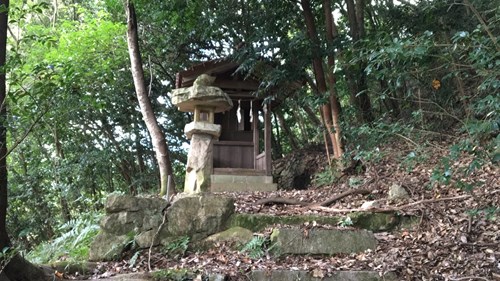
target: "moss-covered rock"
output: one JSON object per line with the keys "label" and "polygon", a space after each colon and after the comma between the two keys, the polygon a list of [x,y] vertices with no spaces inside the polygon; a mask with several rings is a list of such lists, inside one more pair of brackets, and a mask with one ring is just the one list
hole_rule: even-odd
{"label": "moss-covered rock", "polygon": [[235,249],[240,248],[252,240],[253,236],[253,232],[245,228],[239,227],[233,227],[221,232],[217,233],[210,236],[205,239],[201,242],[199,246],[204,249],[207,249],[219,243],[230,243]]}
{"label": "moss-covered rock", "polygon": [[[322,216],[308,215],[286,216],[276,216],[264,214],[233,214],[228,223],[228,227],[233,227],[237,226],[249,229],[250,230],[256,232],[263,230],[267,226],[278,224],[287,225],[298,225],[314,221],[319,224],[330,225],[334,226],[338,225],[341,221],[345,220],[346,216]],[[365,229],[376,232],[381,231],[389,231],[395,228],[399,223],[399,218],[397,214],[393,213],[381,213],[360,212],[346,215],[351,218],[353,227]]]}
{"label": "moss-covered rock", "polygon": [[356,213],[352,213],[348,215],[351,219],[354,227],[365,229],[376,232],[389,231],[393,229],[398,225],[400,220],[398,215],[394,213],[381,213],[361,212]]}
{"label": "moss-covered rock", "polygon": [[289,254],[296,255],[332,255],[342,253],[357,253],[369,250],[375,250],[377,242],[372,232],[364,230],[340,229],[309,229],[305,235],[303,229],[293,228],[282,228],[277,232],[273,232],[273,252],[278,255],[285,255]]}
{"label": "moss-covered rock", "polygon": [[168,236],[189,236],[194,241],[198,241],[225,229],[224,227],[227,223],[228,218],[234,213],[234,200],[229,197],[216,196],[208,194],[201,195],[186,195],[178,197],[167,210],[167,218],[168,224],[167,226]]}
{"label": "moss-covered rock", "polygon": [[86,275],[92,273],[97,268],[98,264],[99,263],[93,262],[74,262],[64,261],[61,261],[53,263],[47,266],[59,272],[63,272],[67,274],[74,274],[78,273],[80,275]]}
{"label": "moss-covered rock", "polygon": [[338,280],[355,281],[393,281],[397,280],[396,276],[392,273],[388,273],[382,276],[380,276],[378,272],[372,271],[336,271],[330,276],[322,278],[315,277],[309,271],[285,270],[255,270],[250,273],[248,280],[253,281],[287,281],[291,280],[314,281],[334,281]]}
{"label": "moss-covered rock", "polygon": [[116,259],[123,252],[125,248],[131,241],[132,237],[125,235],[119,235],[119,236],[111,234],[104,232],[100,232],[96,237],[92,243],[90,248],[89,261],[107,261]]}
{"label": "moss-covered rock", "polygon": [[256,232],[263,230],[265,227],[276,224],[291,225],[299,225],[308,222],[315,221],[320,224],[335,225],[339,224],[340,218],[336,217],[316,216],[305,215],[301,216],[276,216],[264,214],[235,214],[229,219],[228,227],[232,227],[239,226],[250,230]]}

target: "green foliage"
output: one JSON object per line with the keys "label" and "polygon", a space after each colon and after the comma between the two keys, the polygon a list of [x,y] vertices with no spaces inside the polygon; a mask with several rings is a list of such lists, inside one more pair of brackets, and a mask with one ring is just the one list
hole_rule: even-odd
{"label": "green foliage", "polygon": [[363,178],[359,177],[350,177],[348,181],[348,183],[349,187],[354,188],[356,188],[362,184],[363,184]]}
{"label": "green foliage", "polygon": [[189,246],[190,241],[190,237],[186,236],[182,236],[173,241],[169,243],[164,247],[164,251],[169,255],[177,257],[178,256],[184,256]]}
{"label": "green foliage", "polygon": [[[67,255],[78,259],[86,255],[84,245],[95,232],[96,223],[81,215],[84,210],[101,210],[104,198],[111,192],[138,193],[156,192],[157,170],[150,139],[138,110],[129,69],[122,0],[59,2],[57,13],[47,1],[11,1],[9,16],[12,34],[9,38],[8,77],[8,147],[18,146],[9,156],[9,206],[8,229],[16,243],[29,250],[43,241],[54,241],[35,249],[33,254],[42,261]],[[432,184],[450,184],[469,190],[478,184],[462,181],[463,177],[476,172],[488,161],[500,162],[500,112],[498,47],[487,31],[498,34],[498,8],[495,1],[470,0],[484,19],[485,26],[473,16],[463,17],[468,8],[451,1],[376,1],[369,4],[370,13],[366,18],[366,37],[354,44],[350,35],[345,11],[339,8],[338,35],[332,44],[326,44],[321,1],[311,1],[320,39],[319,56],[335,55],[336,67],[325,71],[336,74],[335,89],[342,108],[341,116],[347,158],[377,163],[383,156],[378,147],[395,139],[406,142],[410,150],[400,163],[409,171],[428,156],[421,153],[427,137],[461,130],[466,139],[452,146],[449,157],[442,160],[431,175]],[[182,186],[186,153],[182,147],[186,143],[183,128],[190,118],[173,107],[167,94],[175,84],[175,73],[198,62],[227,57],[242,64],[239,70],[248,77],[261,79],[260,88],[255,94],[279,104],[285,123],[301,145],[323,141],[323,128],[313,121],[319,107],[328,100],[327,94],[317,92],[311,62],[313,57],[311,41],[305,32],[302,9],[292,1],[181,1],[137,0],[141,46],[154,109],[169,142],[178,186]],[[372,106],[376,121],[369,124],[355,121],[356,102],[352,95],[352,80],[364,80]],[[314,176],[317,185],[332,184],[336,173],[328,169]],[[283,147],[277,154],[293,151],[288,136],[280,131],[275,141]],[[464,154],[473,158],[465,167],[456,168],[451,163]],[[173,243],[172,251],[185,252],[189,239]],[[265,252],[266,240],[257,237],[252,247]],[[362,70],[358,78],[348,76]]]}
{"label": "green foliage", "polygon": [[139,257],[141,252],[140,251],[136,251],[133,256],[129,259],[128,264],[129,264],[129,268],[133,268],[136,264],[137,260]]}
{"label": "green foliage", "polygon": [[193,273],[185,269],[165,269],[163,270],[159,270],[152,273],[153,280],[158,281],[164,281],[162,280],[169,281],[174,281],[193,280],[188,278],[192,277]]}
{"label": "green foliage", "polygon": [[273,249],[274,245],[271,245],[271,241],[269,237],[263,236],[254,236],[246,245],[245,244],[241,250],[241,252],[247,253],[250,258],[254,259],[258,259],[262,257],[267,253]]}
{"label": "green foliage", "polygon": [[426,161],[429,157],[429,155],[424,154],[424,150],[420,148],[416,148],[408,153],[403,159],[400,166],[404,167],[407,172],[412,172],[419,163],[422,163]]}
{"label": "green foliage", "polygon": [[[442,158],[437,166],[433,170],[430,178],[431,180],[431,184],[437,184],[448,185],[453,184],[458,188],[468,191],[472,191],[474,187],[481,183],[468,182],[462,179],[467,179],[472,174],[477,171],[486,163],[490,160],[487,150],[488,146],[481,146],[478,140],[473,138],[466,138],[461,141],[451,146],[449,156]],[[453,161],[457,161],[466,156],[469,159],[467,165],[456,167],[452,166]]]}
{"label": "green foliage", "polygon": [[322,171],[315,174],[314,173],[314,178],[312,179],[312,183],[317,187],[327,186],[332,185],[333,181],[334,183],[338,177],[338,172],[331,168],[327,168]]}
{"label": "green foliage", "polygon": [[88,258],[90,245],[94,238],[98,234],[99,226],[98,222],[101,215],[95,214],[88,214],[64,224],[58,229],[59,236],[52,241],[40,244],[32,251],[28,253],[27,258],[33,262],[41,264],[45,264],[56,261],[63,260],[75,262],[80,261],[86,261]]}
{"label": "green foliage", "polygon": [[342,218],[339,223],[339,226],[342,227],[349,227],[353,225],[354,224],[351,218],[352,217],[347,216],[347,217]]}
{"label": "green foliage", "polygon": [[479,218],[483,217],[487,220],[497,220],[498,218],[498,214],[500,214],[500,208],[496,206],[492,206],[482,209],[478,209],[470,210],[468,211],[468,215],[473,218]]}
{"label": "green foliage", "polygon": [[[14,31],[14,36],[9,37],[8,67],[9,92],[8,147],[17,146],[9,156],[9,231],[22,248],[28,250],[43,241],[48,241],[58,235],[57,226],[66,223],[69,218],[79,219],[81,210],[100,210],[108,193],[115,191],[134,193],[157,192],[156,181],[157,168],[150,139],[137,107],[129,66],[126,40],[126,28],[121,18],[116,22],[99,4],[83,3],[70,6],[60,3],[57,20],[53,21],[53,13],[44,9],[53,7],[17,1],[10,6],[13,14],[10,25]],[[160,81],[166,79],[154,75],[152,92],[156,95],[153,100],[153,104],[167,128],[167,137],[175,141],[176,148],[172,156],[177,173],[181,174],[180,166],[184,164],[186,152],[180,147],[185,140],[182,129],[185,123],[175,106],[166,111],[157,98],[167,91]]]}

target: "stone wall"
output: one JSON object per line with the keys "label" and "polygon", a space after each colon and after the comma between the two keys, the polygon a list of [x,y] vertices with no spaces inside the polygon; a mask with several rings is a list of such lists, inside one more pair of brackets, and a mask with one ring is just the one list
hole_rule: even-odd
{"label": "stone wall", "polygon": [[[101,231],[91,245],[89,260],[94,261],[112,260],[116,258],[126,249],[130,247],[147,248],[153,243],[153,239],[158,231],[159,232],[153,245],[165,245],[177,237],[184,236],[189,236],[193,242],[198,241],[223,230],[227,220],[234,213],[234,204],[233,199],[219,196],[207,195],[181,195],[175,198],[169,208],[167,201],[157,198],[144,198],[125,195],[110,195],[107,200],[105,207],[106,214],[100,222]],[[166,223],[159,229],[166,214]]]}

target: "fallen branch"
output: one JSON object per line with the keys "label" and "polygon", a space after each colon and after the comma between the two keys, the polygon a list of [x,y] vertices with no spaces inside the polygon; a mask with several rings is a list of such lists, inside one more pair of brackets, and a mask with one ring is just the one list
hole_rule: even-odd
{"label": "fallen branch", "polygon": [[288,198],[276,197],[270,197],[272,198],[268,198],[260,199],[253,204],[258,205],[266,205],[279,204],[294,205],[298,205],[305,206],[310,205],[310,203],[293,199]]}
{"label": "fallen branch", "polygon": [[361,212],[388,212],[401,211],[410,207],[422,204],[442,202],[443,201],[449,201],[454,200],[467,199],[473,197],[470,195],[460,195],[462,196],[448,197],[433,199],[426,199],[410,203],[405,205],[393,207],[377,208],[372,208],[366,209],[362,208],[344,209],[329,208],[321,206],[310,206],[315,209],[331,213],[338,213]]}
{"label": "fallen branch", "polygon": [[309,204],[312,206],[318,206],[327,207],[331,205],[335,202],[341,199],[350,195],[362,194],[363,195],[370,194],[371,192],[370,190],[366,189],[352,189],[344,192],[317,204]]}
{"label": "fallen branch", "polygon": [[309,206],[314,207],[318,206],[327,207],[331,205],[335,202],[341,199],[350,195],[361,194],[368,194],[372,191],[365,189],[351,189],[326,200],[319,203],[314,203],[301,201],[289,198],[276,197],[266,198],[259,200],[254,203],[256,205],[281,204],[292,205]]}
{"label": "fallen branch", "polygon": [[450,280],[453,281],[469,280],[473,279],[471,280],[480,280],[489,281],[491,280],[486,278],[475,276],[466,276],[468,277],[454,278],[450,277]]}

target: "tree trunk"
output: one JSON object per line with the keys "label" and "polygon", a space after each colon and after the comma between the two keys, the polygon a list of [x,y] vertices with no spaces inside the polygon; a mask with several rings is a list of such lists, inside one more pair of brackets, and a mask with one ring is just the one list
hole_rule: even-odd
{"label": "tree trunk", "polygon": [[[313,59],[313,72],[315,77],[317,88],[320,94],[324,94],[327,93],[327,87],[325,77],[325,73],[323,67],[322,57],[320,57],[320,44],[315,23],[313,14],[311,9],[309,0],[301,0],[301,4],[303,11],[305,21],[308,34],[312,44],[312,53],[317,55]],[[320,107],[323,115],[323,121],[327,130],[328,135],[331,142],[334,148],[338,146],[335,136],[331,111],[332,113],[330,102],[328,102]],[[325,144],[328,150],[327,144]]]}
{"label": "tree trunk", "polygon": [[140,141],[140,135],[137,131],[136,134],[136,154],[139,176],[141,184],[143,191],[149,191],[150,187],[148,181],[144,180],[144,177],[147,171],[146,168],[144,160],[144,152],[143,147]]}
{"label": "tree trunk", "polygon": [[310,106],[306,104],[307,105],[303,105],[302,108],[306,113],[308,117],[308,118],[314,125],[315,126],[319,127],[321,126],[321,122],[320,120],[313,111]]}
{"label": "tree trunk", "polygon": [[325,15],[326,37],[328,44],[329,49],[331,49],[331,52],[328,56],[327,60],[328,72],[327,70],[328,87],[330,94],[330,98],[332,122],[335,131],[334,133],[336,144],[333,148],[334,148],[334,157],[338,159],[342,157],[343,153],[342,143],[342,139],[340,123],[340,114],[341,108],[337,96],[336,88],[335,87],[336,81],[334,73],[335,63],[335,58],[333,50],[333,45],[334,37],[338,36],[338,32],[334,23],[331,9],[331,5],[330,0],[324,0],[323,6]]}
{"label": "tree trunk", "polygon": [[[127,39],[134,83],[143,119],[152,138],[153,147],[155,151],[160,173],[160,195],[162,196],[166,194],[171,195],[175,194],[175,185],[173,179],[173,171],[169,155],[169,151],[162,131],[156,120],[148,94],[146,87],[138,41],[137,24],[135,9],[131,1],[127,1],[127,13],[128,17],[127,22]],[[171,185],[168,182],[168,175],[172,176]],[[167,185],[170,188],[167,192]]]}
{"label": "tree trunk", "polygon": [[[6,118],[7,114],[5,102],[6,96],[6,76],[4,71],[0,71],[0,250],[11,245],[6,230],[6,218],[8,198],[7,185],[7,171],[6,162],[7,148],[6,139],[7,141]],[[4,12],[0,12],[0,68],[3,69],[6,61],[6,43],[8,24],[8,16],[6,11]],[[9,7],[9,0],[0,0],[0,10]]]}
{"label": "tree trunk", "polygon": [[[374,120],[371,103],[370,99],[366,91],[367,87],[366,75],[364,71],[367,63],[359,62],[358,65],[354,65],[349,68],[347,77],[351,96],[351,102],[356,106],[360,113],[357,118],[364,122],[370,122]],[[357,0],[356,3],[352,0],[346,0],[348,21],[349,25],[350,33],[354,43],[358,42],[365,34],[364,21],[364,10],[365,4],[364,0]]]}
{"label": "tree trunk", "polygon": [[137,191],[132,180],[133,176],[133,172],[134,168],[132,163],[127,159],[127,153],[123,151],[119,143],[114,136],[114,134],[111,126],[104,118],[100,120],[102,125],[101,127],[104,133],[108,138],[111,142],[115,148],[121,159],[117,167],[126,183],[129,188],[129,190],[132,195],[136,195]]}
{"label": "tree trunk", "polygon": [[[11,246],[6,227],[6,221],[8,198],[8,189],[6,158],[7,154],[7,134],[6,119],[7,115],[6,104],[6,78],[5,73],[3,70],[0,74],[0,251],[7,247]],[[34,266],[16,253],[8,251],[14,255],[8,260],[4,260],[0,257],[0,272],[0,280],[21,281],[41,281],[49,280],[42,269]],[[8,24],[8,13],[5,11],[0,13],[0,68],[5,67],[6,57],[6,43]],[[0,0],[0,9],[9,8],[9,0]],[[7,263],[4,268],[4,263]]]}
{"label": "tree trunk", "polygon": [[[68,202],[64,194],[64,190],[61,186],[61,180],[58,174],[56,182],[59,189],[59,199],[61,206],[61,210],[62,216],[65,222],[69,222],[71,219],[71,214]],[[55,165],[56,169],[61,169],[61,163],[65,158],[64,149],[63,151],[62,145],[60,141],[59,136],[57,129],[57,123],[53,129],[55,148],[56,146],[56,154]],[[71,178],[67,181],[72,182]]]}
{"label": "tree trunk", "polygon": [[273,111],[274,127],[276,130],[274,131],[273,129],[272,134],[272,147],[273,151],[272,155],[275,155],[275,159],[278,159],[282,157],[283,153],[282,140],[282,136],[279,129],[277,117],[275,111]]}
{"label": "tree trunk", "polygon": [[275,113],[278,120],[279,124],[282,129],[282,130],[288,138],[290,142],[290,144],[293,150],[298,150],[299,148],[298,142],[288,126],[286,125],[283,114],[279,111]]}

